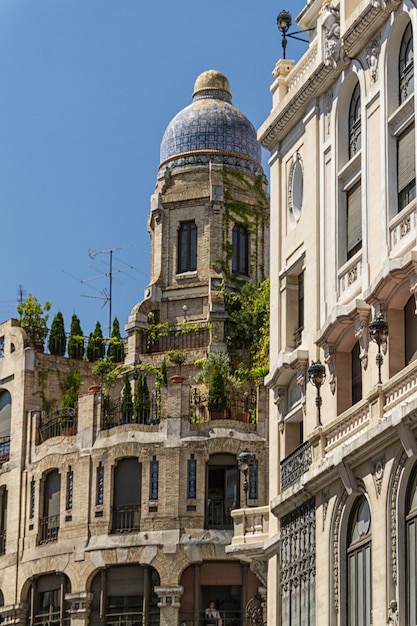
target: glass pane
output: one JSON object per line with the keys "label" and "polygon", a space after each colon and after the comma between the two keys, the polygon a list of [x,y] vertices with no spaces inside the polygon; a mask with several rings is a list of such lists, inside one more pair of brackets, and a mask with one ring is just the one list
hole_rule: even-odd
{"label": "glass pane", "polygon": [[348,588],[347,592],[348,602],[348,622],[349,626],[355,626],[356,622],[356,596],[355,573],[355,555],[353,554],[349,556],[348,563]]}
{"label": "glass pane", "polygon": [[361,550],[357,554],[357,612],[358,616],[357,623],[358,626],[364,626],[365,622],[364,621],[364,583],[365,585],[364,569],[363,554]]}
{"label": "glass pane", "polygon": [[417,552],[416,551],[416,526],[417,528],[416,520],[412,520],[408,525],[408,593],[408,611],[409,615],[408,624],[417,624],[417,594],[416,571]]}
{"label": "glass pane", "polygon": [[371,552],[370,545],[365,547],[365,622],[366,626],[371,626],[372,595],[371,594],[372,585],[371,580]]}

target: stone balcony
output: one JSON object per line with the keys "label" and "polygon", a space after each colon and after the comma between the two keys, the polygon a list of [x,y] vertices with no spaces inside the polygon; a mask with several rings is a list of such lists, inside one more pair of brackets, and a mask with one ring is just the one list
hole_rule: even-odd
{"label": "stone balcony", "polygon": [[269,536],[269,506],[262,506],[258,507],[250,507],[232,510],[231,514],[234,524],[234,533],[231,545],[226,548],[226,552],[241,555],[241,558],[249,558],[264,557],[264,544]]}

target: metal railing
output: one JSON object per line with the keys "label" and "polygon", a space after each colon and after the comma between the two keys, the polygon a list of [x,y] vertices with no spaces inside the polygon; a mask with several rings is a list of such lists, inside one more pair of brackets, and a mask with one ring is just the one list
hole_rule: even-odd
{"label": "metal railing", "polygon": [[142,621],[144,620],[144,615],[142,611],[135,611],[115,613],[117,612],[106,613],[105,622],[106,626],[143,626],[144,622],[147,626],[160,626],[160,618],[158,610],[150,610],[146,617],[146,622]]}
{"label": "metal railing", "polygon": [[233,528],[233,521],[231,515],[231,510],[234,508],[229,503],[223,500],[209,500],[206,504],[206,528],[218,528],[229,529]]}
{"label": "metal railing", "polygon": [[0,464],[2,464],[8,461],[10,456],[10,434],[9,436],[5,436],[0,438]]}
{"label": "metal railing", "polygon": [[[226,408],[224,412],[224,418],[249,423],[254,423],[257,419],[257,401],[255,389],[251,388],[246,390],[242,389],[229,389],[226,394]],[[208,410],[208,392],[202,393],[199,387],[190,387],[190,419],[191,423],[203,423],[210,420],[210,414]]]}
{"label": "metal railing", "polygon": [[60,521],[60,515],[54,515],[52,516],[40,518],[40,533],[39,544],[42,544],[56,541],[58,540],[58,536]]}
{"label": "metal railing", "polygon": [[46,613],[35,613],[32,620],[29,620],[29,626],[70,626],[70,616],[66,610],[62,618],[60,609],[56,610],[51,610]]}
{"label": "metal railing", "polygon": [[180,329],[170,329],[156,337],[153,336],[145,330],[138,335],[139,339],[138,351],[142,354],[146,354],[160,352],[165,352],[171,350],[178,350],[193,349],[205,347],[209,344],[210,338],[210,332],[206,326],[185,332]]}
{"label": "metal railing", "polygon": [[140,408],[135,408],[134,405],[129,408],[123,407],[120,402],[114,403],[107,400],[103,408],[103,415],[101,429],[108,430],[120,425],[131,424],[157,425],[160,421],[160,392],[156,389],[150,392],[149,399],[149,404]]}
{"label": "metal railing", "polygon": [[136,531],[140,530],[140,517],[141,507],[137,504],[130,505],[117,505],[112,508],[112,533],[118,532],[120,533],[127,532]]}
{"label": "metal railing", "polygon": [[39,428],[39,439],[41,443],[53,437],[75,435],[77,431],[77,409],[75,408],[66,407],[64,408],[56,409],[45,417],[41,417]]}
{"label": "metal railing", "polygon": [[[242,610],[219,610],[223,626],[240,626],[244,623]],[[179,626],[206,626],[205,610],[199,611],[199,612],[196,622],[193,614],[180,612],[179,619]]]}
{"label": "metal railing", "polygon": [[312,461],[311,446],[309,441],[303,443],[299,446],[289,455],[285,459],[281,461],[281,490],[284,490],[296,482],[304,473],[308,471]]}

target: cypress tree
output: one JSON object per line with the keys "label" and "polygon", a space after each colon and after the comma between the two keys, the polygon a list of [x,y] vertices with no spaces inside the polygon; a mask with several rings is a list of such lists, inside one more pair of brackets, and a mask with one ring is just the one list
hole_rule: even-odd
{"label": "cypress tree", "polygon": [[105,346],[101,326],[99,322],[97,321],[94,332],[90,333],[86,351],[87,361],[94,362],[100,359],[104,358],[105,352]]}
{"label": "cypress tree", "polygon": [[75,359],[82,359],[84,355],[84,338],[79,319],[74,313],[71,320],[70,335],[68,341],[68,357]]}
{"label": "cypress tree", "polygon": [[54,355],[64,356],[66,349],[66,338],[63,315],[59,311],[55,316],[52,322],[51,328],[48,341],[48,348],[51,354]]}
{"label": "cypress tree", "polygon": [[124,378],[124,384],[122,394],[121,411],[122,419],[123,423],[131,423],[133,414],[133,403],[132,396],[131,387],[128,375],[126,374]]}
{"label": "cypress tree", "polygon": [[119,321],[116,316],[113,322],[111,336],[107,352],[107,358],[115,363],[119,363],[123,361],[124,357],[123,342],[121,337]]}

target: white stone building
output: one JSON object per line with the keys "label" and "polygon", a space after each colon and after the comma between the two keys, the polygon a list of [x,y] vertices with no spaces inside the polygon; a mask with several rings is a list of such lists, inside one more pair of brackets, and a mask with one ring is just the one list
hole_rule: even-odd
{"label": "white stone building", "polygon": [[[271,209],[271,367],[266,383],[270,391],[270,420],[269,507],[235,511],[235,534],[230,551],[267,572],[265,615],[268,625],[361,626],[395,624],[414,626],[417,622],[417,359],[416,289],[417,285],[416,156],[413,44],[417,28],[417,9],[414,1],[370,0],[310,0],[297,18],[298,27],[308,33],[308,49],[297,63],[281,58],[274,70],[272,111],[257,133],[260,142],[270,151]],[[287,54],[291,56],[291,37],[287,37]],[[258,519],[258,532],[247,531]]]}

